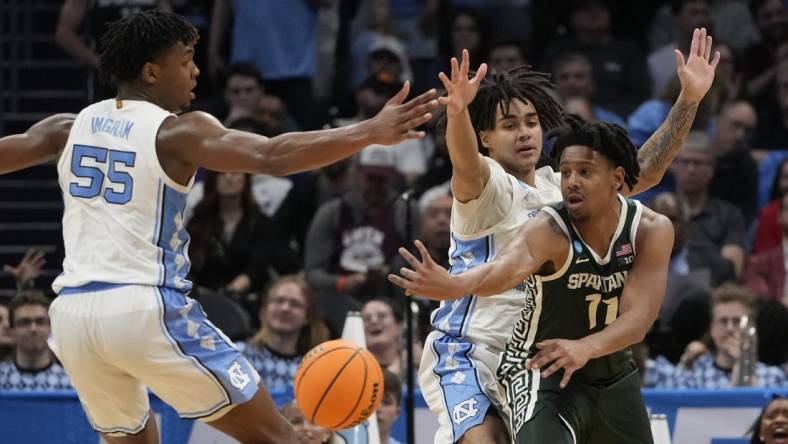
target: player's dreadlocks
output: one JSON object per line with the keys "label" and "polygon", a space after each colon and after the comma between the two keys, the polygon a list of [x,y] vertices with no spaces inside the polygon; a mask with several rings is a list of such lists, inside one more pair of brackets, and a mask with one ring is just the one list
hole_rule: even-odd
{"label": "player's dreadlocks", "polygon": [[99,76],[102,83],[109,86],[122,82],[130,82],[136,79],[145,63],[153,61],[164,51],[179,43],[186,45],[195,43],[199,37],[196,29],[182,17],[176,14],[158,11],[149,11],[136,14],[113,22],[101,40],[103,50],[99,62]]}
{"label": "player's dreadlocks", "polygon": [[630,140],[625,129],[619,125],[600,121],[590,122],[583,121],[579,116],[571,114],[566,116],[564,125],[550,132],[546,137],[555,139],[551,153],[557,166],[563,150],[569,146],[580,145],[589,147],[606,157],[616,166],[621,166],[625,172],[625,182],[631,191],[639,179],[640,169],[637,157],[637,149]]}
{"label": "player's dreadlocks", "polygon": [[[481,83],[475,99],[468,106],[471,120],[477,134],[477,143],[480,148],[482,145],[478,135],[479,131],[488,131],[493,129],[495,125],[496,112],[499,107],[504,114],[508,114],[510,102],[515,98],[532,104],[537,112],[541,125],[545,131],[558,127],[563,123],[564,111],[560,104],[550,95],[549,90],[554,89],[554,85],[549,81],[549,74],[533,71],[526,65],[486,76]],[[440,125],[445,126],[445,119],[441,119]],[[469,78],[473,77],[476,73],[470,72]]]}

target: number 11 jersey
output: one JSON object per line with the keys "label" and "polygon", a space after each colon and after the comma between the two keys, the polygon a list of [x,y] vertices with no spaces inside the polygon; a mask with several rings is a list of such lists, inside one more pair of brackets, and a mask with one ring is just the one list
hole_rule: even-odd
{"label": "number 11 jersey", "polygon": [[[532,275],[526,279],[526,299],[499,367],[499,376],[519,370],[528,358],[538,351],[535,344],[547,339],[579,339],[602,330],[618,317],[620,300],[628,275],[636,257],[635,239],[643,208],[639,202],[619,196],[621,207],[618,224],[608,250],[603,257],[588,246],[576,230],[563,203],[555,203],[541,209],[553,217],[569,239],[569,251],[565,264],[557,264],[558,270],[550,276]],[[573,378],[598,381],[616,378],[623,371],[631,370],[627,364],[631,358],[631,351],[627,348],[606,356],[591,360],[582,368],[578,370]]]}
{"label": "number 11 jersey", "polygon": [[164,120],[173,114],[149,102],[144,101],[108,99],[89,106],[82,110],[74,121],[65,147],[57,163],[59,182],[64,199],[63,236],[65,251],[62,274],[54,280],[53,289],[57,294],[64,288],[81,287],[88,284],[134,284],[172,288],[187,293],[193,285],[186,278],[190,264],[187,253],[189,238],[184,226],[183,211],[194,178],[186,185],[178,184],[166,175],[157,157],[156,140],[159,129]]}

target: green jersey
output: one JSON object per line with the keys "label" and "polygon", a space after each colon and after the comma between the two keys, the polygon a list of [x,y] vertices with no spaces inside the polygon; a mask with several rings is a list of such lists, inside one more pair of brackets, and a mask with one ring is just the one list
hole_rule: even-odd
{"label": "green jersey", "polygon": [[[636,258],[635,237],[643,209],[639,202],[619,196],[622,205],[618,225],[608,250],[602,257],[587,245],[574,227],[567,210],[561,202],[544,207],[542,211],[553,217],[569,239],[569,251],[566,262],[554,273],[548,276],[532,274],[524,283],[526,294],[524,305],[505,350],[499,374],[509,374],[520,371],[526,360],[538,351],[536,344],[546,339],[579,339],[602,330],[618,317],[620,298],[630,270]],[[589,361],[585,366],[574,373],[573,378],[586,381],[605,382],[620,376],[622,372],[631,371],[631,366],[627,365],[632,357],[629,348]]]}

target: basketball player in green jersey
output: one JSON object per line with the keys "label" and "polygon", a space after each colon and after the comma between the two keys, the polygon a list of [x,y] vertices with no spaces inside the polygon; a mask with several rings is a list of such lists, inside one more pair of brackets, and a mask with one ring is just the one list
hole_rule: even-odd
{"label": "basketball player in green jersey", "polygon": [[439,300],[453,299],[468,294],[485,297],[520,285],[527,291],[524,304],[498,368],[498,376],[506,389],[508,414],[511,419],[511,435],[517,443],[652,443],[649,421],[641,394],[637,371],[628,347],[641,341],[658,314],[664,293],[674,231],[668,219],[619,194],[623,187],[634,188],[639,174],[637,153],[622,127],[601,122],[586,123],[575,117],[569,117],[565,126],[557,131],[553,151],[561,177],[562,202],[546,206],[535,218],[524,224],[513,241],[501,250],[494,260],[453,276],[434,262],[421,242],[415,243],[423,259],[417,259],[402,247],[399,251],[412,267],[400,269],[402,276],[390,275],[389,279],[410,293]]}

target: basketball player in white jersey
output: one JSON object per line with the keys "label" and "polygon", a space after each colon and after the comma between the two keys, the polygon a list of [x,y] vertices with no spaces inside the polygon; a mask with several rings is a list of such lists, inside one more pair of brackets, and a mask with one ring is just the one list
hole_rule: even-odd
{"label": "basketball player in white jersey", "polygon": [[316,168],[348,156],[370,144],[392,144],[424,135],[413,130],[431,118],[430,111],[438,106],[433,90],[403,104],[409,90],[407,83],[376,117],[349,127],[305,133],[289,133],[272,139],[224,128],[213,116],[199,112],[179,114],[189,107],[199,71],[192,60],[198,32],[179,15],[157,12],[141,13],[114,23],[104,39],[99,73],[118,84],[117,98],[90,105],[77,115],[56,115],[43,120],[23,134],[0,138],[0,174],[55,159],[64,200],[63,233],[66,252],[62,273],[52,285],[58,296],[51,306],[52,330],[50,345],[70,375],[91,424],[110,443],[158,443],[156,423],[149,415],[148,387],[184,417],[200,419],[244,443],[295,443],[291,426],[280,416],[266,390],[258,385],[261,378],[231,343],[205,316],[198,303],[186,296],[192,285],[187,279],[189,237],[183,225],[184,204],[198,166],[213,170],[283,175]]}
{"label": "basketball player in white jersey", "polygon": [[[453,169],[451,184],[454,196],[451,225],[450,272],[455,274],[492,260],[500,249],[512,240],[520,226],[535,215],[543,205],[561,200],[560,176],[549,167],[535,168],[541,154],[543,130],[561,126],[564,112],[548,91],[551,87],[547,75],[531,71],[524,67],[498,73],[485,80],[486,65],[482,64],[473,78],[469,78],[469,54],[464,50],[462,63],[452,58],[451,79],[441,72],[440,77],[449,94],[439,99],[447,108],[447,142]],[[445,302],[433,312],[431,320],[435,330],[427,337],[421,362],[419,382],[426,401],[440,421],[434,443],[507,443],[509,439],[504,411],[505,395],[495,376],[499,356],[511,334],[523,302],[523,289],[517,286],[495,297],[479,298],[472,295]],[[631,195],[648,189],[659,182],[664,172],[678,152],[691,126],[699,103],[710,87],[719,56],[710,62],[711,39],[703,28],[695,31],[688,61],[676,50],[677,70],[683,89],[664,123],[639,151],[640,180],[634,189],[621,191]],[[479,154],[479,144],[489,151],[489,157]]]}

